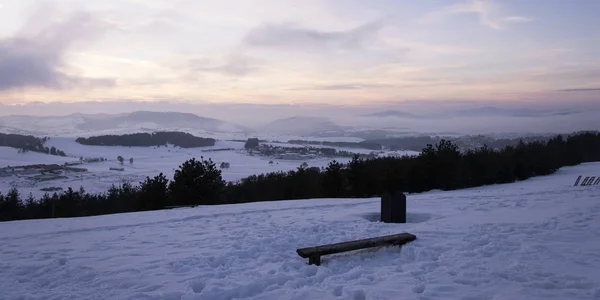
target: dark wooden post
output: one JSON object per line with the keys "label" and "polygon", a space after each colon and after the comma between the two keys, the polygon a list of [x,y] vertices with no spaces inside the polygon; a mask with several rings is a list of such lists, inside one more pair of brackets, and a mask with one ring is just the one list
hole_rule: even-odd
{"label": "dark wooden post", "polygon": [[314,264],[318,266],[321,264],[321,260],[319,255],[313,255],[315,256],[310,256],[309,259],[309,265],[310,265]]}
{"label": "dark wooden post", "polygon": [[387,223],[406,223],[406,197],[404,193],[399,192],[392,196],[388,193],[384,194],[381,199],[381,221]]}
{"label": "dark wooden post", "polygon": [[381,198],[381,203],[380,214],[381,214],[380,218],[381,222],[383,222],[387,223],[391,222],[391,210],[390,206],[392,201],[391,196],[389,193],[384,193]]}

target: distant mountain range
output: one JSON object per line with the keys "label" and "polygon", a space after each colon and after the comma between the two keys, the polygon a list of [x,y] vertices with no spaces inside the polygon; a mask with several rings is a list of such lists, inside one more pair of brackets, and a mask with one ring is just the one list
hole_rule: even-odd
{"label": "distant mountain range", "polygon": [[557,115],[568,115],[581,113],[581,111],[576,111],[572,110],[566,111],[542,110],[522,108],[511,109],[507,108],[503,108],[488,106],[483,107],[455,111],[453,114],[454,117],[482,117],[487,116],[510,117],[521,117],[528,118],[543,117]]}
{"label": "distant mountain range", "polygon": [[260,131],[276,134],[299,135],[299,136],[306,135],[310,135],[317,136],[321,133],[332,132],[342,132],[345,128],[336,124],[327,118],[304,116],[296,116],[293,117],[275,120],[261,127]]}
{"label": "distant mountain range", "polygon": [[[507,131],[516,132],[523,128],[531,128],[551,130],[550,126],[555,126],[552,120],[559,118],[574,120],[582,124],[589,124],[580,128],[595,128],[597,121],[594,111],[572,110],[549,110],[525,108],[518,109],[489,106],[455,109],[441,108],[437,111],[415,114],[406,111],[389,109],[376,112],[354,113],[347,115],[331,113],[331,117],[318,117],[310,113],[275,120],[264,125],[251,128],[235,124],[234,113],[224,116],[231,119],[233,123],[191,113],[173,112],[136,111],[131,113],[111,114],[83,114],[79,113],[60,116],[11,115],[0,117],[0,132],[40,136],[70,136],[83,137],[98,135],[164,131],[182,131],[202,137],[228,137],[243,138],[262,134],[313,137],[354,137],[365,140],[412,135],[417,132],[438,134],[443,131],[470,132]],[[260,119],[264,117],[252,112],[252,118]],[[481,122],[481,118],[490,117],[490,122]],[[573,124],[563,128],[575,128]]]}
{"label": "distant mountain range", "polygon": [[40,134],[57,134],[85,132],[116,131],[156,130],[175,129],[191,129],[212,132],[251,132],[252,130],[246,127],[212,118],[202,117],[191,113],[138,111],[133,113],[119,114],[74,114],[63,116],[37,116],[15,115],[0,117],[0,127],[4,127],[2,131],[14,131],[19,133]]}
{"label": "distant mountain range", "polygon": [[557,115],[567,115],[580,113],[580,111],[557,111],[539,110],[524,108],[518,108],[514,109],[489,106],[480,107],[447,111],[443,111],[426,115],[416,115],[411,113],[395,110],[387,110],[361,115],[361,117],[374,118],[397,117],[395,118],[415,119],[436,118],[477,117],[488,117],[492,116],[501,117],[539,117]]}
{"label": "distant mountain range", "polygon": [[396,110],[387,110],[383,111],[361,115],[363,117],[388,117],[407,118],[419,118],[419,116],[415,115],[414,114]]}

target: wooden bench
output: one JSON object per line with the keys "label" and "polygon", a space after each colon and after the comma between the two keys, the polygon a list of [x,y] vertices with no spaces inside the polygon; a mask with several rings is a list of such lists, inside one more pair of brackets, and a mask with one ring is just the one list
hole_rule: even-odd
{"label": "wooden bench", "polygon": [[408,233],[401,233],[398,234],[372,238],[338,243],[305,248],[297,249],[298,255],[304,258],[308,258],[310,265],[314,264],[319,265],[321,256],[326,255],[351,251],[368,248],[386,246],[397,246],[406,244],[416,239],[415,235]]}

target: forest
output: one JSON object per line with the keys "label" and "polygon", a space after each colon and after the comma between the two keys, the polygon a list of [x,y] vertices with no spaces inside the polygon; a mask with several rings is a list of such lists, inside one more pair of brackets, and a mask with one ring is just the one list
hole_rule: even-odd
{"label": "forest", "polygon": [[19,149],[19,153],[25,153],[29,151],[61,156],[66,156],[65,152],[55,148],[56,147],[48,147],[44,146],[44,145],[48,138],[38,138],[34,136],[30,135],[8,134],[0,133],[0,146],[16,148]]}
{"label": "forest", "polygon": [[161,146],[171,144],[183,148],[192,148],[214,146],[215,144],[215,139],[198,137],[188,133],[180,132],[155,132],[153,133],[139,133],[119,135],[109,135],[95,136],[87,138],[80,137],[76,139],[76,142],[83,145],[102,146],[119,146],[140,147]]}
{"label": "forest", "polygon": [[179,166],[171,180],[167,179],[162,173],[152,178],[148,177],[138,185],[126,183],[112,188],[101,194],[88,194],[83,189],[75,190],[70,188],[60,193],[46,194],[40,199],[21,196],[17,189],[10,189],[6,195],[0,195],[0,220],[86,216],[115,213],[162,209],[168,206],[189,205],[204,205],[315,198],[354,198],[377,197],[383,194],[400,192],[417,193],[434,189],[451,190],[494,184],[508,183],[551,174],[563,166],[571,166],[587,162],[600,161],[600,132],[581,132],[564,137],[559,135],[544,141],[519,142],[516,146],[507,146],[500,150],[494,150],[486,146],[461,152],[452,141],[440,140],[436,145],[428,144],[418,156],[413,156],[360,159],[355,156],[347,165],[334,161],[324,168],[308,168],[301,166],[295,170],[249,176],[237,182],[225,182],[218,167],[209,159],[190,159]]}

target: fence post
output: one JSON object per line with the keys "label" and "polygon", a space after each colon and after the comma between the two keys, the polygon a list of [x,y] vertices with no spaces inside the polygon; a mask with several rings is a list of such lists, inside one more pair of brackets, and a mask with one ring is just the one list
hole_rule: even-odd
{"label": "fence post", "polygon": [[574,186],[577,186],[579,182],[580,181],[582,176],[580,175],[579,174],[578,178],[577,178],[575,183]]}
{"label": "fence post", "polygon": [[391,195],[387,192],[382,195],[381,199],[381,203],[380,214],[381,214],[380,219],[382,222],[389,223],[391,220],[391,211],[390,207],[391,203]]}

